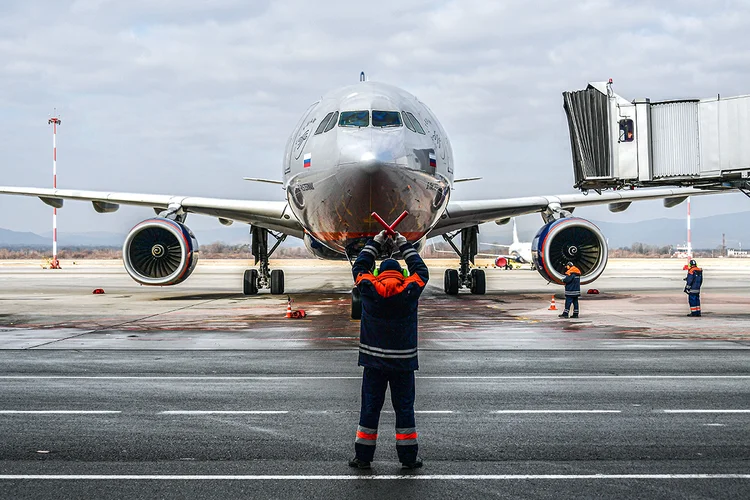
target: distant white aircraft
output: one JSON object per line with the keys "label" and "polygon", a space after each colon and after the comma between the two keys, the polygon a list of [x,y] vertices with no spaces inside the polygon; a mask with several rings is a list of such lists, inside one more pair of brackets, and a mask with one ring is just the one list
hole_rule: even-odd
{"label": "distant white aircraft", "polygon": [[[507,261],[516,262],[520,264],[531,264],[531,269],[535,269],[535,266],[532,254],[532,242],[523,242],[519,241],[516,222],[515,218],[513,218],[513,240],[510,245],[487,243],[481,243],[484,245],[504,248],[508,248],[508,254],[492,255],[496,259],[494,264],[498,267],[507,267]],[[483,256],[486,254],[479,254],[478,255]]]}

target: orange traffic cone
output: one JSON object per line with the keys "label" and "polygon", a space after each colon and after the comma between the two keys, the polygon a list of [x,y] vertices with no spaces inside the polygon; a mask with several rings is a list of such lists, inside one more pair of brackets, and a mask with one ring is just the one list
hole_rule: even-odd
{"label": "orange traffic cone", "polygon": [[287,309],[286,314],[286,318],[292,318],[291,299],[292,298],[288,297]]}
{"label": "orange traffic cone", "polygon": [[551,298],[551,300],[550,307],[547,309],[550,310],[557,310],[555,303],[555,297],[554,294]]}

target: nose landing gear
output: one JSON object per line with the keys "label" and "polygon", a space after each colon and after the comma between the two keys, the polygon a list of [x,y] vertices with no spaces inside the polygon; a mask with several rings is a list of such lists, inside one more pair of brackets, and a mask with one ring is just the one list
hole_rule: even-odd
{"label": "nose landing gear", "polygon": [[[284,274],[283,270],[270,270],[269,259],[273,253],[286,238],[286,235],[281,233],[275,233],[263,228],[251,226],[251,251],[255,259],[255,264],[258,265],[258,269],[249,269],[244,272],[243,281],[243,293],[246,295],[256,295],[261,288],[269,288],[271,293],[275,295],[283,294],[285,289],[284,280]],[[270,251],[268,248],[268,235],[275,237],[276,241]]]}
{"label": "nose landing gear", "polygon": [[[470,269],[470,263],[473,264],[475,256],[478,252],[478,236],[479,230],[478,226],[472,226],[461,230],[451,234],[444,234],[443,238],[453,249],[460,258],[460,270],[446,269],[444,277],[444,290],[447,295],[457,295],[460,288],[469,288],[472,294],[482,295],[486,293],[486,278],[484,270],[476,269]],[[461,237],[461,250],[457,248],[453,241],[459,234]]]}

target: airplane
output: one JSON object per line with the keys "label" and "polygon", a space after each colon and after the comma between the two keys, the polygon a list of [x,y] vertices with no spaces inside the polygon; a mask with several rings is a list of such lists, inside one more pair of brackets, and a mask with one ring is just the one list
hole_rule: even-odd
{"label": "airplane", "polygon": [[[254,295],[264,288],[277,295],[285,292],[283,269],[270,269],[269,258],[288,236],[301,238],[309,251],[318,258],[353,261],[367,240],[382,229],[370,215],[373,211],[390,221],[405,210],[410,213],[397,229],[420,251],[429,237],[442,236],[459,256],[459,269],[445,270],[443,292],[453,296],[466,287],[475,295],[487,292],[484,270],[469,268],[477,253],[479,225],[486,222],[506,223],[511,217],[539,212],[544,222],[532,243],[532,260],[541,276],[549,282],[562,283],[565,263],[572,261],[582,271],[581,282],[586,285],[599,277],[606,267],[608,250],[605,237],[593,223],[571,214],[578,207],[608,203],[612,212],[624,211],[633,201],[663,199],[666,207],[676,206],[690,196],[711,193],[693,188],[624,190],[595,194],[569,194],[460,201],[450,199],[454,185],[470,179],[455,178],[455,165],[450,140],[434,113],[415,96],[395,86],[366,80],[362,72],[360,82],[331,91],[308,107],[287,140],[282,165],[282,180],[249,179],[283,186],[286,200],[273,201],[212,198],[167,194],[149,194],[0,186],[0,193],[37,197],[50,206],[62,209],[64,200],[90,201],[97,213],[112,213],[124,204],[154,209],[155,215],[134,226],[123,243],[123,261],[126,272],[139,284],[159,286],[177,285],[187,279],[196,267],[199,254],[198,242],[185,222],[190,212],[216,217],[223,226],[238,222],[250,224],[251,250],[257,267],[243,272],[243,294]],[[398,252],[385,251],[377,257],[398,256]],[[358,302],[355,287],[352,297],[353,312]]]}
{"label": "airplane", "polygon": [[517,231],[516,219],[514,217],[512,221],[513,227],[513,240],[510,245],[487,243],[481,243],[485,245],[503,248],[508,248],[508,254],[498,255],[494,255],[496,267],[508,267],[508,262],[515,262],[521,264],[530,264],[533,271],[535,267],[532,254],[532,242],[520,242]]}

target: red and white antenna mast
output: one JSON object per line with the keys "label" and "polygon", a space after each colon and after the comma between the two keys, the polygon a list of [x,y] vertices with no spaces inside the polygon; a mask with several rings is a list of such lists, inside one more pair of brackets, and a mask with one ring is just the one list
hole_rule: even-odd
{"label": "red and white antenna mast", "polygon": [[689,261],[693,256],[693,252],[691,238],[691,213],[690,196],[687,199],[687,252]]}
{"label": "red and white antenna mast", "polygon": [[[53,208],[53,256],[50,265],[50,269],[60,269],[60,265],[57,256],[57,208]],[[54,116],[48,120],[48,124],[53,124],[53,189],[56,189],[56,170],[57,172],[56,163],[56,134],[57,126],[61,124],[61,120]]]}

